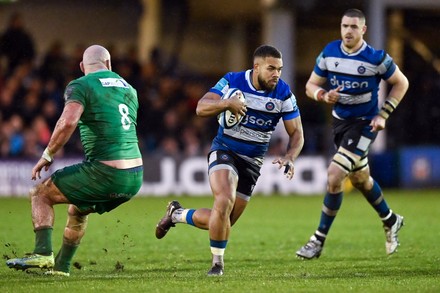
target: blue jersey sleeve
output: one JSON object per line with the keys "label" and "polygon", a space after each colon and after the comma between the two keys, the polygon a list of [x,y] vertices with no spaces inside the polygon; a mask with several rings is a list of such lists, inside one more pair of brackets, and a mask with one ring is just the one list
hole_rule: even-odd
{"label": "blue jersey sleeve", "polygon": [[223,96],[227,91],[230,87],[230,81],[233,73],[229,72],[222,77],[209,91],[217,94],[221,96]]}
{"label": "blue jersey sleeve", "polygon": [[327,77],[327,69],[324,58],[324,52],[321,52],[317,58],[316,57],[316,62],[314,68],[314,72],[318,75],[322,77]]}

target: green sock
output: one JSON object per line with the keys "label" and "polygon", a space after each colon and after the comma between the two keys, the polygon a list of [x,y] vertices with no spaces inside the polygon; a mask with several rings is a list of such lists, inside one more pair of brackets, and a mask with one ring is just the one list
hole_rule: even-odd
{"label": "green sock", "polygon": [[78,245],[71,245],[63,243],[63,244],[55,259],[55,263],[54,270],[69,273],[70,271],[70,267],[71,261],[78,247]]}
{"label": "green sock", "polygon": [[35,244],[34,253],[44,255],[50,255],[52,252],[52,241],[51,243],[53,227],[41,227],[33,231],[35,231]]}

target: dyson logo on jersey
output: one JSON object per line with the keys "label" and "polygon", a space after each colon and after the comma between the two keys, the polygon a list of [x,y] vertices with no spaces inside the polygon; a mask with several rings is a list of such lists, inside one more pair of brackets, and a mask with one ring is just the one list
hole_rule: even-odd
{"label": "dyson logo on jersey", "polygon": [[260,126],[271,126],[272,124],[272,120],[267,120],[267,121],[261,118],[258,118],[254,116],[246,115],[243,119],[242,124],[246,124],[248,123]]}
{"label": "dyson logo on jersey", "polygon": [[369,85],[368,81],[359,82],[357,81],[342,80],[338,80],[336,76],[335,75],[331,78],[330,79],[330,84],[336,88],[336,87],[340,86],[344,89],[364,89],[369,87]]}

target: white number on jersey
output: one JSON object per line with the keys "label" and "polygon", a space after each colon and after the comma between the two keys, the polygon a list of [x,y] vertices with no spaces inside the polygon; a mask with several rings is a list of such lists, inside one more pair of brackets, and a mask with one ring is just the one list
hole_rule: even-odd
{"label": "white number on jersey", "polygon": [[122,127],[126,130],[128,130],[130,128],[131,122],[128,116],[129,112],[127,105],[123,104],[119,104],[119,111],[121,115],[121,121]]}

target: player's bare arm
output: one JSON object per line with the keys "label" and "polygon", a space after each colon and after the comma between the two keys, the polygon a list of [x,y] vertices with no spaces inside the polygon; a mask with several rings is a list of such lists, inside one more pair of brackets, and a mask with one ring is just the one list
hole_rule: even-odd
{"label": "player's bare arm", "polygon": [[318,90],[323,89],[321,90],[326,91],[321,87],[326,84],[327,79],[316,74],[317,73],[312,72],[306,84],[306,94],[309,98],[314,99],[314,93]]}
{"label": "player's bare arm", "polygon": [[235,115],[241,115],[241,116],[245,115],[246,109],[246,104],[237,97],[232,97],[229,99],[223,99],[217,94],[211,92],[207,92],[199,101],[196,109],[196,113],[198,116],[205,117],[214,116],[226,110],[230,111]]}
{"label": "player's bare arm", "polygon": [[326,83],[327,79],[318,75],[314,72],[312,72],[310,77],[306,85],[306,95],[310,98],[319,102],[324,102],[329,104],[333,104],[337,102],[339,98],[339,92],[343,88],[340,86],[335,89],[329,90],[331,91],[326,91],[322,86]]}
{"label": "player's bare arm", "polygon": [[41,178],[41,171],[44,167],[46,172],[53,161],[53,155],[57,153],[64,145],[70,138],[76,128],[76,127],[83,112],[83,108],[82,104],[75,102],[70,102],[65,105],[63,112],[58,120],[48,145],[39,161],[37,163],[32,170],[32,175],[31,179],[36,180],[37,178]]}
{"label": "player's bare arm", "polygon": [[70,138],[76,128],[84,109],[81,103],[74,102],[70,102],[65,105],[63,112],[58,120],[51,138],[48,144],[48,147],[52,154],[54,154],[65,145]]}
{"label": "player's bare arm", "polygon": [[301,118],[297,116],[297,118],[285,121],[284,120],[284,125],[289,137],[289,139],[286,153],[284,157],[280,157],[276,159],[271,163],[278,164],[280,170],[285,165],[285,175],[289,180],[293,178],[294,172],[294,161],[299,155],[303,147],[304,143],[304,139],[302,123]]}
{"label": "player's bare arm", "polygon": [[394,98],[399,102],[402,100],[407,91],[409,86],[409,82],[405,75],[401,72],[399,68],[396,68],[396,69],[394,73],[387,81],[388,84],[392,86],[392,87],[388,95],[389,97],[393,97]]}
{"label": "player's bare arm", "polygon": [[388,84],[392,86],[387,97],[386,97],[378,115],[373,118],[370,124],[373,132],[378,131],[385,129],[386,125],[386,120],[390,117],[391,113],[395,110],[403,98],[409,86],[409,82],[405,75],[401,72],[399,68],[397,68],[393,74],[387,81]]}

